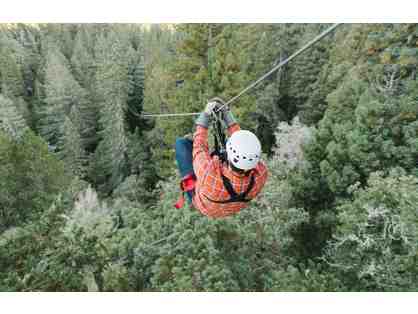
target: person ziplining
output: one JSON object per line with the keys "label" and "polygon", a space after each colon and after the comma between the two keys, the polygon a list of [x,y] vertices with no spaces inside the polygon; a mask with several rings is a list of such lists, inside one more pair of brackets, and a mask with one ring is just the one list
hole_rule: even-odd
{"label": "person ziplining", "polygon": [[[180,186],[183,192],[181,197],[175,205],[178,209],[184,206],[184,193],[188,201],[204,215],[215,218],[228,216],[237,213],[259,194],[266,182],[268,174],[265,164],[260,160],[262,151],[260,142],[254,133],[246,130],[241,130],[230,109],[229,105],[263,81],[273,73],[310,48],[337,28],[342,23],[336,23],[331,26],[283,61],[245,88],[239,93],[228,101],[224,102],[219,98],[215,98],[207,104],[205,110],[201,113],[189,113],[143,114],[143,117],[175,117],[199,115],[195,123],[196,129],[193,139],[185,137],[177,139],[175,144],[177,164],[182,178]],[[216,119],[215,131],[215,153],[209,153],[208,136],[209,123]],[[229,137],[225,148],[225,138],[221,129],[220,117],[225,123]]]}
{"label": "person ziplining", "polygon": [[[196,129],[192,140],[186,137],[178,138],[175,145],[176,151],[176,161],[182,178],[181,187],[183,194],[175,206],[180,209],[184,204],[184,193],[190,203],[204,215],[215,218],[224,217],[237,213],[259,194],[266,182],[268,175],[267,167],[261,160],[261,144],[256,135],[249,131],[241,129],[228,106],[220,99],[216,98],[209,102],[204,110],[195,121]],[[215,118],[217,114],[223,118],[229,137],[225,147],[225,155],[216,149],[212,155],[209,150],[208,137],[208,130],[211,120]],[[218,143],[222,146],[226,143]]]}

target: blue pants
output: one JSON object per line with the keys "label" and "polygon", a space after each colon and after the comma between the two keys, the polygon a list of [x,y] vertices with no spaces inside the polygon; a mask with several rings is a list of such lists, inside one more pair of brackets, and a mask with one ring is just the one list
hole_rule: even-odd
{"label": "blue pants", "polygon": [[[175,145],[176,159],[179,171],[182,178],[190,174],[194,175],[193,164],[193,158],[192,154],[193,148],[193,141],[185,138],[177,138]],[[189,191],[185,193],[190,203],[192,200],[194,191]]]}

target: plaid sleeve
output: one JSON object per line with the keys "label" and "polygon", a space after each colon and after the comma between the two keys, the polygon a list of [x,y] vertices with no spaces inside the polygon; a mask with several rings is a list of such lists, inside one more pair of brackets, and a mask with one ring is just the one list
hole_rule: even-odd
{"label": "plaid sleeve", "polygon": [[253,198],[254,198],[260,193],[264,186],[267,181],[268,177],[268,170],[265,164],[261,161],[260,161],[257,166],[257,171],[258,175],[256,176],[256,180],[254,189],[253,193],[250,193],[250,197]]}
{"label": "plaid sleeve", "polygon": [[207,170],[211,160],[209,151],[208,140],[208,129],[198,125],[194,134],[193,145],[193,166],[196,176],[202,178]]}

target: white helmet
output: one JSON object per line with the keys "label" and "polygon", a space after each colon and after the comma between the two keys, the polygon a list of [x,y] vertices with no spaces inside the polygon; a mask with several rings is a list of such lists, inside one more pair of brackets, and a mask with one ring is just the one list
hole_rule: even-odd
{"label": "white helmet", "polygon": [[259,140],[256,135],[251,132],[247,130],[241,130],[233,133],[231,137],[228,140],[226,146],[227,156],[230,163],[234,166],[239,169],[244,170],[249,170],[255,168],[258,163],[260,159],[261,153],[261,144]]}

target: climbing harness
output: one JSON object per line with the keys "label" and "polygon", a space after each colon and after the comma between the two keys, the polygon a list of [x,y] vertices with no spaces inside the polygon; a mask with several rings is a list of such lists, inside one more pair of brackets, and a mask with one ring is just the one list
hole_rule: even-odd
{"label": "climbing harness", "polygon": [[[213,118],[212,124],[214,130],[213,134],[214,138],[214,149],[212,153],[211,152],[211,157],[215,155],[218,156],[221,162],[227,162],[226,143],[226,136],[224,130],[222,126],[222,118],[223,112],[218,110],[214,110],[212,114]],[[231,182],[228,178],[221,173],[223,184],[230,197],[228,200],[220,201],[213,200],[205,195],[206,198],[213,203],[224,204],[236,202],[249,202],[250,200],[246,198],[251,191],[255,183],[255,179],[253,174],[251,174],[250,181],[246,191],[240,194],[235,191]],[[222,103],[219,104],[222,105]]]}
{"label": "climbing harness", "polygon": [[218,156],[221,161],[221,162],[225,162],[227,160],[226,151],[225,144],[226,146],[226,136],[224,130],[222,126],[222,117],[223,113],[220,111],[213,111],[212,114],[213,119],[212,120],[213,133],[214,143],[214,149],[211,154],[211,156],[215,156],[214,155]]}
{"label": "climbing harness", "polygon": [[255,179],[253,173],[250,178],[250,182],[247,188],[244,192],[240,194],[236,193],[230,180],[222,174],[221,175],[222,179],[225,187],[230,197],[228,200],[220,201],[213,200],[208,197],[205,194],[205,196],[209,201],[220,204],[224,204],[238,202],[246,202],[244,203],[251,201],[251,199],[247,199],[248,194],[249,194],[254,186],[255,182]]}
{"label": "climbing harness", "polygon": [[[221,111],[224,107],[229,105],[239,99],[242,95],[246,93],[268,77],[273,73],[307,50],[311,47],[316,43],[325,37],[333,31],[343,23],[335,23],[330,27],[309,42],[286,59],[281,62],[275,66],[269,71],[263,75],[258,79],[249,85],[219,108],[218,107],[218,111]],[[152,114],[148,113],[143,115],[143,117],[167,117],[190,116],[199,115],[201,112],[194,112],[192,113],[185,113],[163,114]]]}

